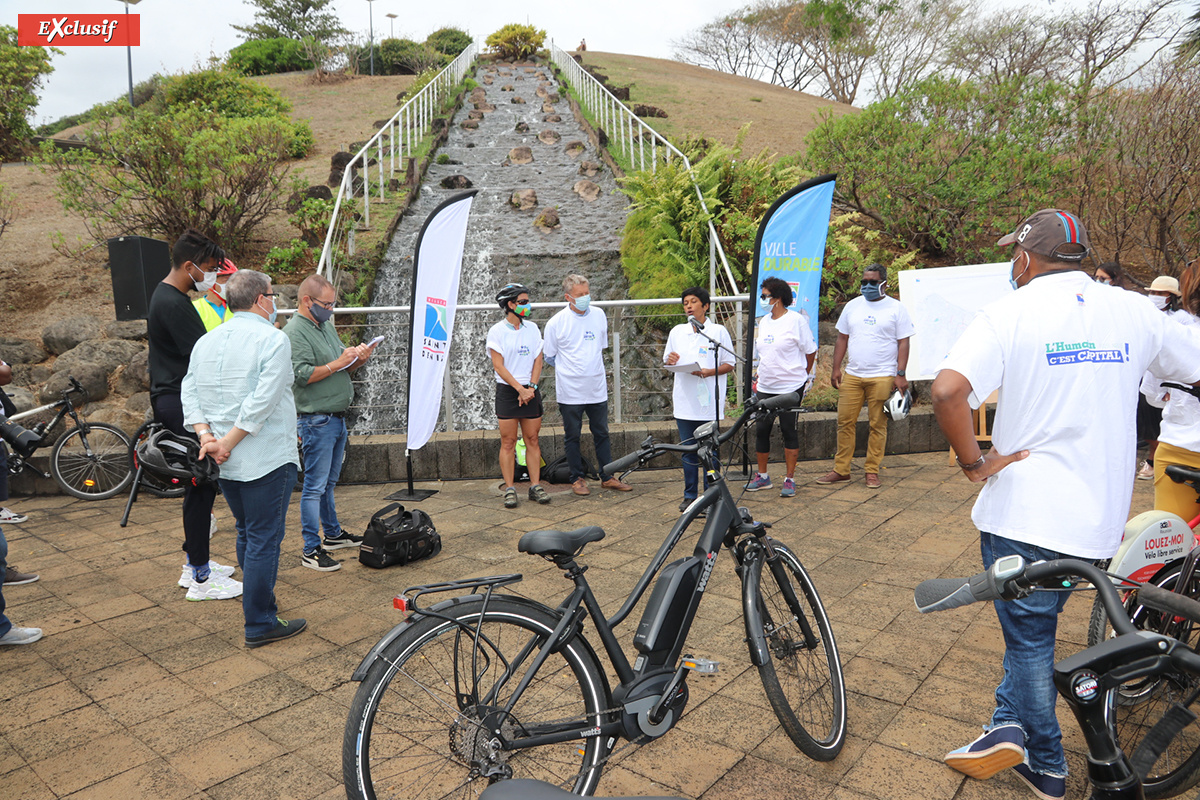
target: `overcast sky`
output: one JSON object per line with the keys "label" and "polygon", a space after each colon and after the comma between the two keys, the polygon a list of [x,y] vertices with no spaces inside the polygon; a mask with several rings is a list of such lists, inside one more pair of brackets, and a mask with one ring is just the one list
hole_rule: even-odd
{"label": "overcast sky", "polygon": [[[671,41],[721,14],[745,4],[735,0],[611,0],[598,4],[567,0],[527,0],[520,4],[480,0],[429,3],[410,0],[336,0],[331,5],[346,28],[360,33],[365,42],[372,14],[376,40],[387,36],[393,23],[396,36],[423,40],[433,31],[446,25],[461,28],[480,40],[509,22],[533,23],[561,46],[571,50],[585,37],[591,49],[665,58],[671,58]],[[144,0],[129,10],[141,16],[141,45],[132,49],[133,83],[137,83],[157,72],[179,72],[207,59],[210,53],[222,56],[242,41],[230,25],[252,23],[255,8],[242,0]],[[35,124],[51,121],[125,94],[128,88],[126,47],[68,47],[51,61],[56,71],[45,79]],[[125,12],[121,0],[0,0],[0,23],[16,26],[18,13],[95,13],[121,15]],[[386,19],[388,12],[399,15],[395,20]]]}

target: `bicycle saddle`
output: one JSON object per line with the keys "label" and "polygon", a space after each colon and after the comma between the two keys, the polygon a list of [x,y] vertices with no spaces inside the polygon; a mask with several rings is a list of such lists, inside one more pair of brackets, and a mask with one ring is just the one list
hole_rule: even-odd
{"label": "bicycle saddle", "polygon": [[[579,796],[560,788],[541,781],[528,779],[511,779],[498,781],[485,789],[478,800],[570,800]],[[611,798],[611,800],[681,800],[676,797],[639,797],[637,798]]]}
{"label": "bicycle saddle", "polygon": [[1185,466],[1172,464],[1167,466],[1165,470],[1166,475],[1172,480],[1178,483],[1193,482],[1200,482],[1200,471]]}
{"label": "bicycle saddle", "polygon": [[605,533],[599,526],[586,526],[572,531],[545,530],[528,532],[521,537],[518,546],[518,551],[542,556],[577,555],[587,543],[603,540]]}

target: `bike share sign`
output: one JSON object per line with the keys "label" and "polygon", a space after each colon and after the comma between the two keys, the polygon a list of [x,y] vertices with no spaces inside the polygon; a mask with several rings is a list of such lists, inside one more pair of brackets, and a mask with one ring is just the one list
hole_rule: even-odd
{"label": "bike share sign", "polygon": [[1151,510],[1136,516],[1127,523],[1123,541],[1109,568],[1109,572],[1141,582],[1147,581],[1167,563],[1183,557],[1198,541],[1197,536],[1182,518],[1168,512]]}

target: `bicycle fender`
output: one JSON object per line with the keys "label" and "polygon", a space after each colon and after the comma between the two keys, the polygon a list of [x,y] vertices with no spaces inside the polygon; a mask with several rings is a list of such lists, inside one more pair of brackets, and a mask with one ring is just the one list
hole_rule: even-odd
{"label": "bicycle fender", "polygon": [[757,602],[761,577],[762,550],[749,550],[742,565],[743,603],[743,615],[746,631],[746,639],[751,660],[755,667],[761,667],[770,661],[770,654],[767,643],[760,609]]}
{"label": "bicycle fender", "polygon": [[[370,667],[380,655],[385,648],[394,641],[423,616],[422,611],[417,611],[387,632],[369,651],[350,677],[353,682],[361,682],[365,677]],[[463,602],[483,599],[483,595],[476,594],[447,599],[432,606],[427,610],[436,612],[456,604]]]}

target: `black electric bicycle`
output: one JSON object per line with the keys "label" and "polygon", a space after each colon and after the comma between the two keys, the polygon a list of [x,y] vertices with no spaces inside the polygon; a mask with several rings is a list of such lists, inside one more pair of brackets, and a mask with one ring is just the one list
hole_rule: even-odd
{"label": "black electric bicycle", "polygon": [[[6,418],[0,417],[0,434],[9,446],[9,472],[15,476],[26,468],[48,478],[52,477],[67,494],[82,499],[105,499],[115,495],[127,487],[132,479],[133,471],[128,460],[130,440],[121,429],[113,425],[83,420],[76,409],[87,402],[88,393],[77,379],[70,377],[70,386],[62,391],[62,399]],[[50,473],[43,473],[28,462],[36,451],[53,444],[49,459]],[[51,410],[55,412],[49,422],[39,422],[28,430],[20,426],[19,422]],[[66,417],[70,417],[74,425],[55,438],[58,428]]]}
{"label": "black electric bicycle", "polygon": [[[410,615],[371,649],[352,677],[362,683],[351,706],[343,744],[343,777],[350,799],[476,797],[491,783],[515,777],[537,779],[579,794],[592,794],[619,739],[639,744],[663,736],[678,722],[688,700],[688,672],[714,672],[717,664],[685,654],[687,637],[720,550],[729,548],[742,584],[742,609],[751,659],[758,669],[769,702],[790,738],[806,755],[828,761],[840,752],[846,737],[846,701],[842,670],[830,622],[813,582],[794,553],[768,535],[768,527],[739,507],[716,466],[708,471],[710,487],[683,512],[617,614],[606,619],[585,577],[587,567],[575,561],[586,545],[606,535],[595,525],[572,531],[535,531],[522,536],[517,549],[553,562],[575,586],[557,608],[496,591],[523,579],[519,573],[411,587],[393,601]],[[626,472],[666,452],[698,453],[703,464],[712,464],[720,443],[730,440],[750,419],[800,402],[794,393],[755,404],[723,435],[712,422],[697,429],[695,446],[669,445],[647,439],[639,450],[605,467],[610,475]],[[632,641],[637,654],[631,664],[613,631],[629,614],[658,575]],[[664,563],[691,523],[707,514],[693,555]],[[583,629],[589,616],[619,683],[614,689]],[[468,593],[427,607],[419,604],[426,595],[451,591]]]}
{"label": "black electric bicycle", "polygon": [[[1069,558],[1028,564],[1018,555],[998,559],[988,571],[967,579],[937,579],[923,582],[915,590],[915,603],[921,612],[944,610],[976,602],[1017,599],[1037,590],[1064,590],[1086,580],[1096,589],[1116,635],[1059,662],[1054,667],[1054,684],[1077,718],[1088,748],[1088,770],[1093,800],[1142,800],[1144,775],[1159,761],[1175,736],[1197,716],[1182,704],[1173,704],[1142,738],[1130,758],[1121,750],[1112,721],[1113,708],[1123,687],[1136,682],[1161,680],[1174,673],[1200,677],[1200,655],[1176,638],[1136,627],[1109,576],[1095,565]],[[1200,621],[1200,602],[1149,583],[1139,587],[1140,605],[1162,615]]]}

